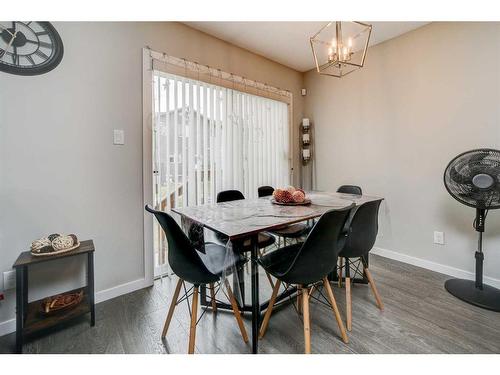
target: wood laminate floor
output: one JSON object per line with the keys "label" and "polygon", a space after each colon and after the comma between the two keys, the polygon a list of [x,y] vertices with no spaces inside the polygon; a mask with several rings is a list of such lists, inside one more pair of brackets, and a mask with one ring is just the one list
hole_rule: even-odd
{"label": "wood laminate floor", "polygon": [[[500,353],[500,314],[475,307],[458,300],[446,292],[443,285],[448,276],[377,256],[370,256],[370,267],[385,305],[385,310],[381,313],[375,305],[369,286],[360,284],[353,284],[353,327],[349,335],[350,343],[346,345],[340,340],[336,323],[331,310],[315,301],[310,305],[312,353]],[[172,277],[155,282],[154,286],[98,304],[95,328],[90,328],[87,320],[79,321],[64,329],[29,342],[24,348],[24,353],[187,353],[189,322],[189,312],[185,303],[177,307],[166,340],[162,341],[160,335],[176,279]],[[214,315],[209,309],[198,324],[196,339],[196,353],[250,353],[251,345],[243,343],[233,314],[221,311]],[[293,306],[289,305],[276,311],[271,318],[266,336],[259,342],[260,353],[302,353],[304,349],[302,323]],[[0,337],[0,353],[13,352],[15,334]],[[334,292],[345,322],[345,291],[335,285]],[[262,299],[269,298],[271,290],[266,278],[263,274],[260,278]],[[252,331],[248,314],[244,319],[248,334]]]}

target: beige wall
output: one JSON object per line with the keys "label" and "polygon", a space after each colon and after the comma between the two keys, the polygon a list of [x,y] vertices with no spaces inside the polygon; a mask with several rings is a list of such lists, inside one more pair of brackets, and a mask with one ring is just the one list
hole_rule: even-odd
{"label": "beige wall", "polygon": [[[0,272],[10,269],[20,251],[27,249],[31,240],[52,232],[75,232],[83,238],[94,238],[96,246],[96,289],[99,299],[127,290],[127,284],[144,278],[143,253],[142,134],[142,48],[146,46],[171,54],[293,91],[295,125],[302,116],[303,106],[301,92],[303,74],[178,23],[123,23],[54,23],[64,42],[65,56],[56,70],[44,75],[29,78],[0,73]],[[31,281],[34,298],[56,292],[74,284],[71,280],[81,266],[81,260],[73,260],[45,270],[37,269]],[[13,328],[12,322],[1,324],[14,317],[14,292],[6,293],[6,301],[0,302],[0,332],[8,327]],[[125,146],[112,146],[112,132],[114,128],[125,129]]]}
{"label": "beige wall", "polygon": [[[443,172],[448,162],[460,152],[479,147],[500,148],[500,54],[500,23],[432,23],[426,26],[369,49],[365,68],[339,80],[309,72],[305,75],[305,85],[308,91],[306,99],[306,114],[314,121],[316,132],[316,185],[318,189],[331,190],[342,184],[349,183],[361,185],[366,193],[386,197],[386,208],[382,210],[380,235],[376,246],[419,259],[405,258],[446,272],[473,271],[477,237],[472,228],[474,210],[460,204],[448,195],[443,185]],[[500,212],[491,211],[486,222],[485,253],[485,275],[500,280]],[[433,245],[433,230],[445,232],[446,246]]]}

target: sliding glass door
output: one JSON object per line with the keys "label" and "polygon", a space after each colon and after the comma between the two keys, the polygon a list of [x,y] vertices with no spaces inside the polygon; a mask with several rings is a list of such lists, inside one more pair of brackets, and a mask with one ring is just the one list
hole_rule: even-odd
{"label": "sliding glass door", "polygon": [[[257,188],[262,185],[285,186],[289,184],[290,170],[288,105],[286,103],[191,79],[154,70],[153,79],[154,102],[153,123],[153,138],[154,204],[157,209],[168,210],[174,207],[206,204],[214,202],[219,191],[229,189],[241,190],[247,198],[257,198]],[[154,224],[155,275],[161,274],[165,270],[167,245],[161,230]]]}

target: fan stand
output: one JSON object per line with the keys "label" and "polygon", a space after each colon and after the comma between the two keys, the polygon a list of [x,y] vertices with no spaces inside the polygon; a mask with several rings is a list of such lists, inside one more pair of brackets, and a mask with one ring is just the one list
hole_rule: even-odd
{"label": "fan stand", "polygon": [[500,290],[490,286],[483,284],[483,267],[484,255],[482,251],[482,235],[484,231],[485,214],[485,210],[477,208],[476,213],[475,229],[479,232],[478,244],[478,248],[475,254],[476,264],[476,271],[475,280],[455,279],[450,279],[445,282],[445,289],[454,296],[466,302],[479,307],[493,311],[500,312]]}

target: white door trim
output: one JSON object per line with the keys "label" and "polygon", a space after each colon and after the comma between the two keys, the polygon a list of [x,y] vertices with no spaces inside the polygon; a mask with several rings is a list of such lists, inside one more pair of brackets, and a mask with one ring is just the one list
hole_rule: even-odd
{"label": "white door trim", "polygon": [[[143,48],[143,142],[143,207],[147,204],[152,205],[153,199],[153,183],[152,178],[153,174],[152,163],[152,110],[153,106],[152,91],[152,82],[153,76],[152,61],[149,48]],[[143,209],[143,235],[144,257],[144,270],[145,280],[149,285],[153,285],[154,279],[154,265],[153,242],[153,216]]]}

